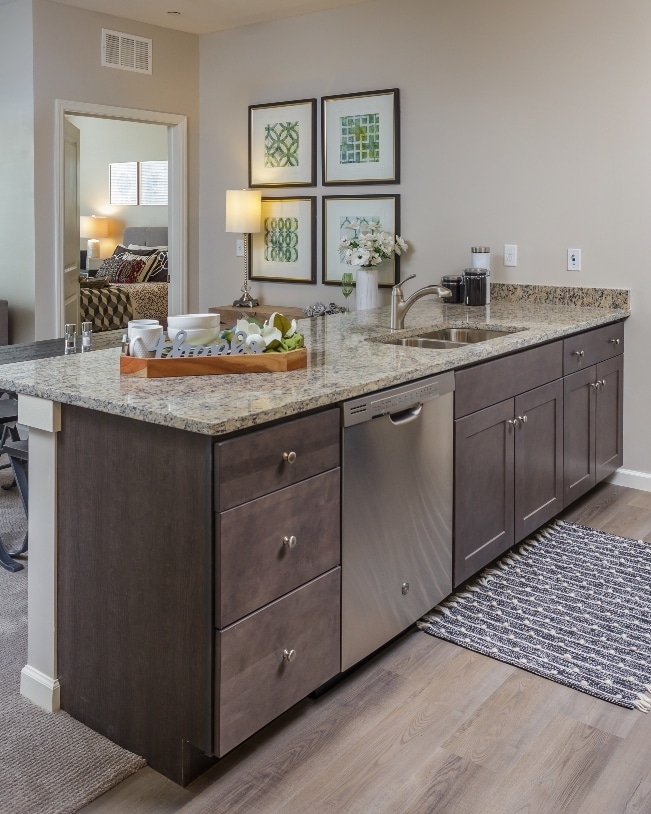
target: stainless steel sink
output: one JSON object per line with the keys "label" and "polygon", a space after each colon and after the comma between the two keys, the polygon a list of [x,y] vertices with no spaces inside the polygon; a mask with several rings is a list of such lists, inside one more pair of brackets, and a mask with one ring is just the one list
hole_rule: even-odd
{"label": "stainless steel sink", "polygon": [[513,331],[475,328],[441,328],[414,336],[384,340],[389,343],[403,346],[442,349],[449,349],[463,346],[469,344],[487,341],[496,338],[507,335]]}

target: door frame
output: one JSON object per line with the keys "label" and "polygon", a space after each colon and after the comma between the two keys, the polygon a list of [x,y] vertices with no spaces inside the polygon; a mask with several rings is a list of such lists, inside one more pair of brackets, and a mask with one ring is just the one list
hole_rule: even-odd
{"label": "door frame", "polygon": [[169,264],[174,270],[169,282],[168,305],[169,313],[185,313],[187,309],[188,294],[187,245],[187,117],[184,115],[56,99],[55,103],[56,119],[54,160],[55,164],[54,191],[55,242],[54,261],[56,310],[55,317],[55,334],[62,337],[64,324],[63,299],[63,246],[64,238],[63,215],[64,153],[64,120],[67,115],[84,115],[100,118],[167,125],[168,147],[168,180],[170,193],[168,207]]}

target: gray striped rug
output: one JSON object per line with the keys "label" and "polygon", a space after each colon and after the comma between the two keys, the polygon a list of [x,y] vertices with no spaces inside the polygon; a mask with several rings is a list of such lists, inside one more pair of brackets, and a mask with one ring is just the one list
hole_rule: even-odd
{"label": "gray striped rug", "polygon": [[651,708],[651,543],[635,541],[558,520],[508,554],[430,612],[417,626],[423,631],[613,703],[647,712]]}

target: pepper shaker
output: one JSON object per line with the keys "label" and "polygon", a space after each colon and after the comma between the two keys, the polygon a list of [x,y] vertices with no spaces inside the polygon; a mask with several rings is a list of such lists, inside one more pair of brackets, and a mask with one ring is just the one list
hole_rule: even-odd
{"label": "pepper shaker", "polygon": [[76,324],[72,323],[67,323],[65,326],[64,351],[64,355],[76,353]]}

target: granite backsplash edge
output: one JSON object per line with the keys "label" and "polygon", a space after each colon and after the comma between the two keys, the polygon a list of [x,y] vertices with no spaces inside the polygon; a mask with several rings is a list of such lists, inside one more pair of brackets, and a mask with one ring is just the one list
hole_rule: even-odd
{"label": "granite backsplash edge", "polygon": [[522,285],[507,283],[491,282],[490,293],[492,302],[504,302],[555,305],[568,305],[630,310],[630,290],[622,289],[570,287],[535,285]]}

